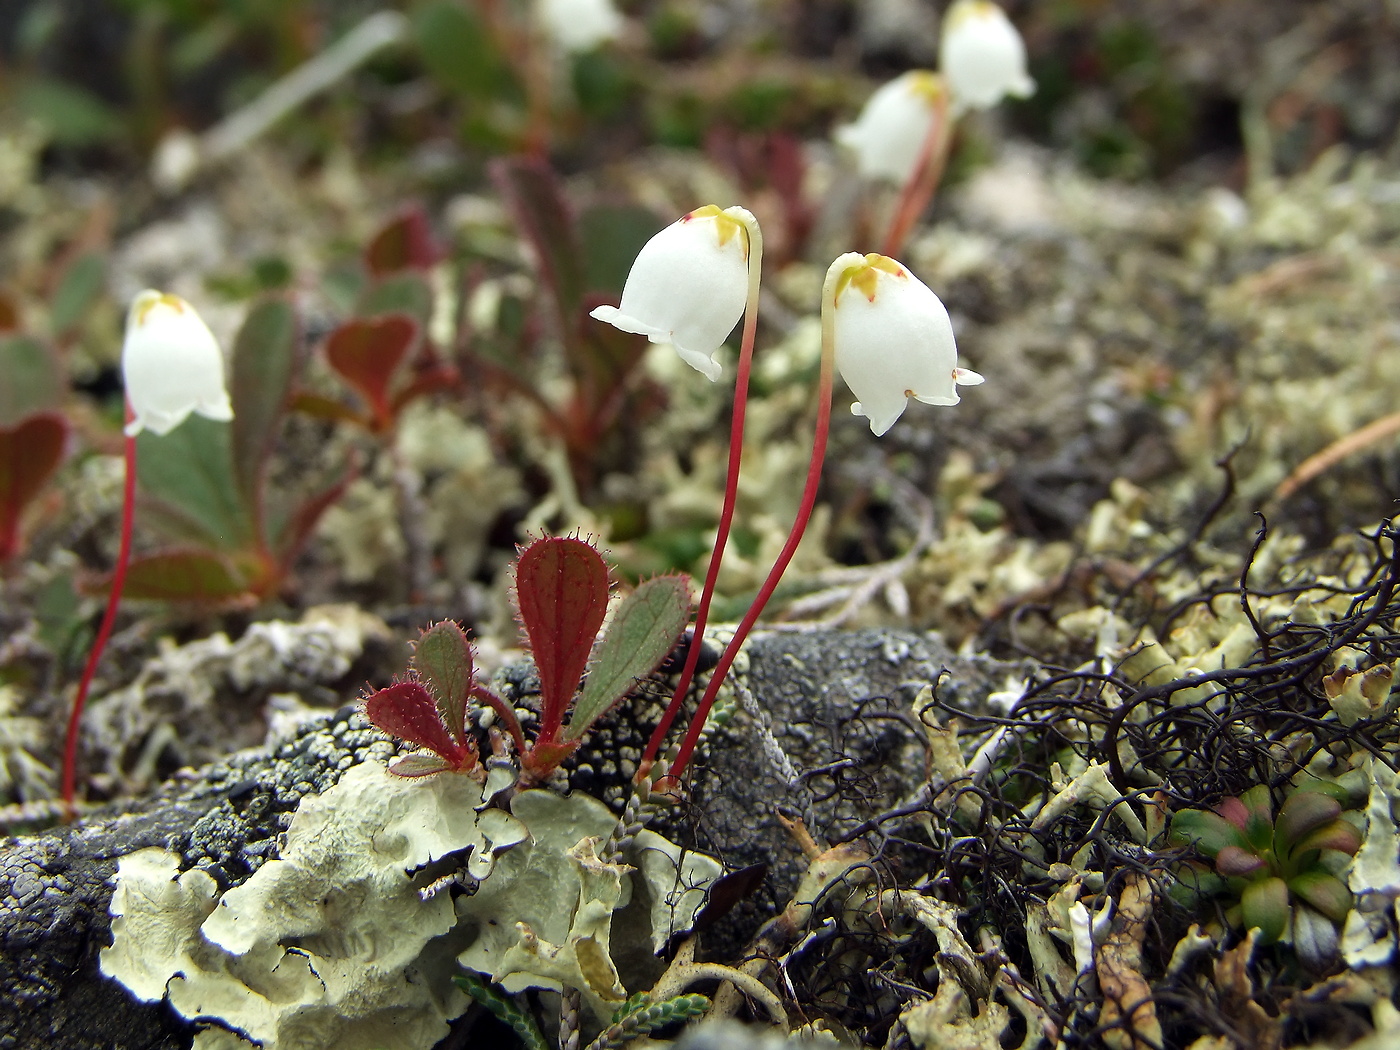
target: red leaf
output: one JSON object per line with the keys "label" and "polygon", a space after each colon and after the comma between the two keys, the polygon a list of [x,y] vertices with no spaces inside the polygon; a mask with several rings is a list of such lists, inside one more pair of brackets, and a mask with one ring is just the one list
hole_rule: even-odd
{"label": "red leaf", "polygon": [[552,537],[534,541],[522,552],[516,564],[515,585],[518,610],[528,637],[541,682],[541,728],[536,745],[554,742],[565,711],[577,689],[606,610],[608,598],[608,567],[594,546],[578,538]]}
{"label": "red leaf", "polygon": [[399,368],[407,358],[418,336],[417,323],[405,314],[390,314],[370,319],[352,320],[335,329],[328,338],[326,353],[329,364],[369,403],[377,428],[388,427],[393,418],[388,387]]}
{"label": "red leaf", "polygon": [[426,215],[422,207],[415,204],[392,219],[374,235],[365,250],[364,259],[367,268],[374,277],[381,277],[407,269],[428,270],[442,258],[443,254],[433,240]]}
{"label": "red leaf", "polygon": [[418,681],[405,681],[377,691],[364,701],[364,716],[384,732],[436,753],[454,768],[459,767],[468,755],[467,749],[454,741],[439,718],[437,706],[427,689]]}
{"label": "red leaf", "polygon": [[5,333],[17,330],[20,326],[20,316],[18,304],[14,296],[8,289],[0,288],[0,333]]}
{"label": "red leaf", "polygon": [[26,417],[11,427],[0,427],[0,562],[7,560],[18,552],[20,515],[29,502],[37,495],[61,462],[68,433],[68,423],[59,413],[40,413]]}

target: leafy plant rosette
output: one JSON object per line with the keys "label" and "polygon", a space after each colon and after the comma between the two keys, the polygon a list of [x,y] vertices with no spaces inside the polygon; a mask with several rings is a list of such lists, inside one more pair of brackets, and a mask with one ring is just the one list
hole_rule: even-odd
{"label": "leafy plant rosette", "polygon": [[1262,784],[1221,802],[1213,811],[1192,808],[1174,813],[1168,834],[1172,843],[1191,846],[1213,861],[1213,870],[1190,863],[1177,872],[1180,891],[1188,902],[1228,893],[1238,899],[1226,909],[1226,920],[1245,929],[1258,928],[1261,943],[1274,943],[1289,934],[1300,957],[1314,965],[1323,965],[1335,955],[1338,929],[1352,907],[1352,894],[1337,873],[1346,856],[1354,855],[1361,846],[1361,832],[1342,814],[1346,791],[1327,782],[1315,782],[1293,791],[1274,815],[1268,786]]}
{"label": "leafy plant rosette", "polygon": [[479,746],[470,726],[472,708],[485,705],[494,710],[519,758],[522,786],[542,782],[577,750],[590,729],[660,665],[676,644],[689,619],[691,598],[687,579],[667,574],[642,582],[619,602],[600,637],[609,604],[609,571],[605,559],[589,541],[574,537],[545,537],[524,546],[515,566],[515,599],[540,680],[539,725],[529,741],[513,707],[477,681],[470,644],[458,624],[447,620],[429,627],[418,640],[406,678],[365,698],[364,713],[375,726],[420,748],[394,761],[390,771],[402,776],[422,776],[445,771],[482,775]]}
{"label": "leafy plant rosette", "polygon": [[131,559],[124,592],[130,598],[218,603],[264,598],[276,593],[287,581],[294,562],[323,512],[338,499],[355,473],[353,464],[309,494],[270,491],[268,468],[300,367],[298,318],[290,302],[273,297],[252,306],[235,340],[231,363],[230,388],[233,416],[227,423],[193,416],[167,435],[143,433],[138,436],[138,474],[143,496],[143,516],[175,544]]}

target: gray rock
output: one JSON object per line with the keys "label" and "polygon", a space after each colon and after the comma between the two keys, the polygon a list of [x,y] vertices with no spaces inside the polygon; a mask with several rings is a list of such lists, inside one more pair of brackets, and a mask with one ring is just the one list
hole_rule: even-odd
{"label": "gray rock", "polygon": [[[0,1050],[60,1046],[66,1050],[188,1047],[191,1029],[163,1005],[141,1004],[97,971],[97,952],[110,942],[109,904],[117,857],[154,845],[181,853],[189,867],[203,867],[224,888],[239,884],[276,852],[277,838],[304,796],[326,790],[351,764],[392,755],[393,745],[365,723],[353,706],[305,726],[276,749],[241,752],[118,812],[97,812],[74,824],[0,842]],[[779,805],[801,815],[816,836],[834,839],[850,833],[918,788],[923,772],[923,744],[908,709],[915,694],[949,668],[939,692],[944,699],[976,706],[1007,668],[958,658],[934,635],[868,630],[855,632],[771,633],[750,641],[748,673],[740,678],[772,725],[765,734],[750,714],[739,714],[715,737],[697,766],[693,805],[666,815],[673,827],[692,814],[695,845],[716,851],[732,866],[766,862],[771,874],[760,896],[741,907],[707,942],[711,951],[743,943],[761,918],[784,905],[804,862],[775,817]],[[624,723],[655,709],[655,697],[618,713]]]}

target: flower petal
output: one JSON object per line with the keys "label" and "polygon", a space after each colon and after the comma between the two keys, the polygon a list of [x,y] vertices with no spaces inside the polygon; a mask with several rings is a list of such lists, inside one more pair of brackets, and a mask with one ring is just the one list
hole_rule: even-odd
{"label": "flower petal", "polygon": [[885,179],[901,185],[912,176],[935,113],[931,92],[943,90],[938,75],[922,70],[914,70],[901,75],[883,85],[872,94],[854,123],[837,128],[834,134],[836,141],[854,154],[859,174],[868,179]]}
{"label": "flower petal", "polygon": [[956,389],[956,350],[950,319],[939,298],[901,264],[882,256],[868,256],[866,262],[852,269],[836,295],[833,336],[837,369],[858,399],[852,411],[869,418],[872,430],[878,437],[887,431],[903,412],[909,396],[928,404],[951,406],[960,402]]}
{"label": "flower petal", "polygon": [[591,315],[628,332],[647,335],[652,342],[673,344],[684,361],[715,381],[722,372],[714,357],[742,315],[748,298],[747,240],[733,219],[712,205],[685,216],[653,236],[638,254],[626,281],[619,307],[599,307]]}
{"label": "flower petal", "polygon": [[190,305],[177,296],[147,290],[136,297],[129,312],[122,357],[122,366],[126,393],[134,418],[125,431],[133,435],[145,429],[162,435],[172,430],[193,412],[218,420],[232,419],[232,410],[225,384],[223,355],[211,331]]}
{"label": "flower petal", "polygon": [[988,0],[957,0],[946,13],[940,43],[939,64],[956,105],[962,108],[991,108],[1005,96],[1026,97],[1034,93],[1035,85],[1027,73],[1025,47],[1021,37],[1000,7]]}

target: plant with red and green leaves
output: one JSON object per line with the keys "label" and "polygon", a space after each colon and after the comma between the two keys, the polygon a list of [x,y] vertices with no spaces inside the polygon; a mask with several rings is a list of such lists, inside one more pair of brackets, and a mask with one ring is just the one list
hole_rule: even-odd
{"label": "plant with red and green leaves", "polygon": [[33,503],[61,464],[71,429],[60,409],[64,390],[63,376],[54,355],[42,341],[15,333],[0,334],[0,439],[0,567],[15,557],[22,549],[22,524],[27,508]]}
{"label": "plant with red and green leaves", "polygon": [[389,768],[401,776],[418,776],[451,771],[480,775],[479,749],[470,731],[469,716],[472,706],[493,708],[519,758],[522,785],[543,782],[578,749],[589,730],[662,663],[682,634],[690,614],[689,584],[682,576],[661,576],[642,582],[619,602],[602,636],[610,594],[609,568],[592,543],[576,537],[547,537],[533,541],[521,550],[515,569],[514,598],[539,675],[539,722],[529,740],[514,708],[476,680],[470,644],[455,622],[433,624],[419,639],[407,677],[365,698],[365,716],[380,729],[421,749],[399,759]]}
{"label": "plant with red and green leaves", "polygon": [[1190,845],[1213,862],[1213,871],[1194,864],[1177,873],[1181,884],[1195,900],[1227,893],[1238,899],[1226,909],[1227,922],[1260,930],[1260,943],[1273,943],[1291,931],[1294,947],[1305,960],[1319,965],[1335,954],[1338,928],[1352,907],[1352,894],[1336,873],[1338,860],[1356,853],[1362,842],[1361,832],[1343,816],[1346,791],[1320,780],[1293,791],[1274,815],[1268,785],[1255,786],[1239,797],[1227,798],[1212,810],[1186,809],[1173,814],[1168,837],[1178,845]]}
{"label": "plant with red and green leaves", "polygon": [[[523,400],[534,406],[546,431],[564,447],[575,485],[587,501],[599,477],[628,468],[640,445],[640,427],[664,406],[664,391],[646,377],[640,367],[646,352],[646,342],[587,321],[591,310],[613,299],[622,289],[632,257],[662,225],[650,211],[635,206],[599,204],[576,211],[566,198],[561,180],[544,161],[511,157],[491,164],[491,176],[529,250],[544,295],[503,301],[495,331],[462,331],[458,352],[464,368],[480,388]],[[543,358],[558,350],[570,383],[563,398],[546,388],[540,377],[551,373]],[[641,517],[644,507],[611,508],[620,515]]]}
{"label": "plant with red and green leaves", "polygon": [[294,562],[324,511],[340,497],[355,471],[352,465],[308,494],[292,495],[268,489],[267,467],[285,419],[291,393],[300,369],[299,328],[295,312],[287,301],[272,297],[251,308],[234,342],[229,379],[232,420],[224,421],[194,415],[166,435],[143,432],[135,437],[143,520],[175,541],[174,545],[131,559],[125,583],[126,597],[213,603],[266,599],[285,587]]}
{"label": "plant with red and green leaves", "polygon": [[417,205],[401,210],[373,236],[362,254],[363,273],[355,276],[361,287],[353,305],[355,316],[333,329],[325,340],[324,353],[328,366],[355,394],[355,404],[304,390],[295,394],[294,407],[310,415],[353,423],[378,436],[391,434],[405,406],[428,393],[455,386],[460,378],[456,369],[440,357],[425,335],[434,299],[425,274],[442,259],[442,252],[433,240],[425,211]]}

